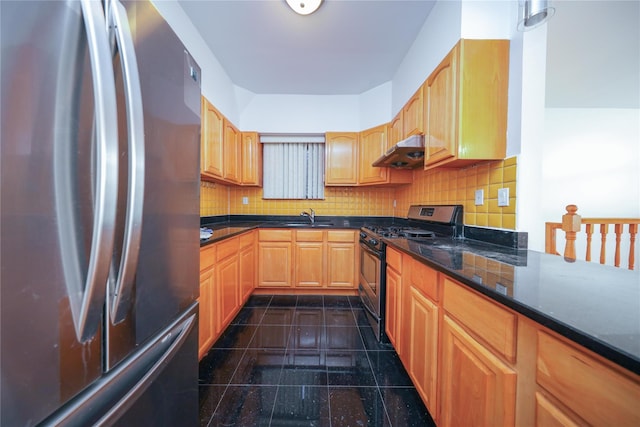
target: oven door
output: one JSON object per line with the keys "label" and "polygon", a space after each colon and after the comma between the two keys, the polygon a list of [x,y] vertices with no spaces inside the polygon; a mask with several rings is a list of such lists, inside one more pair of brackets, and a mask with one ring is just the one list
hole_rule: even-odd
{"label": "oven door", "polygon": [[359,287],[363,303],[368,310],[372,311],[374,316],[379,319],[381,316],[381,305],[383,281],[383,273],[384,265],[383,252],[378,252],[373,250],[365,244],[360,243],[360,270]]}

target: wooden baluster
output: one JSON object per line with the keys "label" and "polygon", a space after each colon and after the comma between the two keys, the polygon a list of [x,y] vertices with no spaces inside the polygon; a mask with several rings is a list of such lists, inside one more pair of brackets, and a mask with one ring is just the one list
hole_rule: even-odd
{"label": "wooden baluster", "polygon": [[618,267],[620,266],[620,251],[621,237],[623,230],[623,224],[615,224],[614,227],[616,237],[614,263],[615,266]]}
{"label": "wooden baluster", "polygon": [[566,205],[567,214],[562,216],[562,228],[566,235],[566,242],[564,254],[564,259],[569,262],[573,262],[576,260],[575,247],[576,233],[580,231],[581,221],[581,216],[576,214],[578,207],[575,205]]}
{"label": "wooden baluster", "polygon": [[629,254],[629,260],[628,262],[629,270],[634,270],[635,258],[635,247],[636,235],[638,231],[638,224],[629,224],[630,243]]}
{"label": "wooden baluster", "polygon": [[587,240],[586,247],[586,258],[585,256],[586,261],[591,261],[591,248],[593,229],[593,224],[591,223],[587,223],[586,226],[586,236]]}
{"label": "wooden baluster", "polygon": [[600,227],[601,240],[600,257],[600,262],[601,264],[605,264],[606,258],[606,242],[608,231],[608,224],[601,224]]}

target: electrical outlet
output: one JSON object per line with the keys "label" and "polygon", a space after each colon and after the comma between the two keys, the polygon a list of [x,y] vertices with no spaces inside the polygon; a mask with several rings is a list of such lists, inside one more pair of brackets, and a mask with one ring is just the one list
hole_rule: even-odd
{"label": "electrical outlet", "polygon": [[484,201],[484,191],[483,189],[479,189],[475,191],[475,205],[478,206],[483,205]]}
{"label": "electrical outlet", "polygon": [[505,206],[509,206],[509,188],[500,188],[502,189],[498,189],[498,206],[502,207]]}
{"label": "electrical outlet", "polygon": [[244,196],[246,197],[242,197],[242,204],[244,205],[248,205],[249,203],[248,197]]}

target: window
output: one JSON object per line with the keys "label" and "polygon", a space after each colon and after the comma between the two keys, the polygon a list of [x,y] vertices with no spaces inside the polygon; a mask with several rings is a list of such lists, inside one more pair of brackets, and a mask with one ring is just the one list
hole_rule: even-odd
{"label": "window", "polygon": [[263,199],[324,199],[324,136],[267,136],[261,135],[261,141],[263,145]]}

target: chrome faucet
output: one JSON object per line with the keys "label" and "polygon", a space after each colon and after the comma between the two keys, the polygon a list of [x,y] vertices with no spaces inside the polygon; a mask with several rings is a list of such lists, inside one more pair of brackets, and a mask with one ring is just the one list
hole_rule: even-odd
{"label": "chrome faucet", "polygon": [[315,211],[311,208],[309,213],[305,211],[301,212],[300,215],[301,216],[307,216],[310,220],[311,224],[314,224],[315,220]]}

